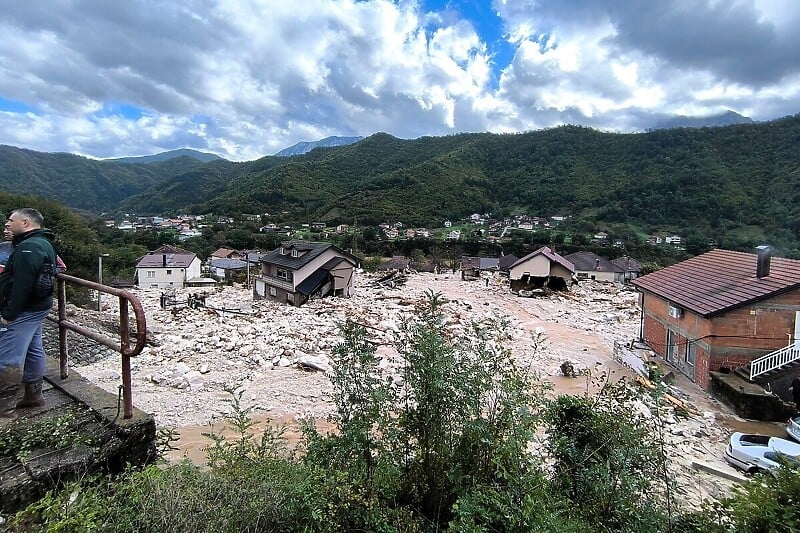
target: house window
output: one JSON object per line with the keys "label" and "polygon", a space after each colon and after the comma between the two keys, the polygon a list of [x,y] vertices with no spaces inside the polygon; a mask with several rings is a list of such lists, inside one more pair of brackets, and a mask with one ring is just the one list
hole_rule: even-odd
{"label": "house window", "polygon": [[282,268],[278,268],[276,271],[276,277],[285,281],[292,282],[293,280],[293,272],[289,270]]}
{"label": "house window", "polygon": [[292,249],[291,256],[294,257],[298,257],[299,255],[299,253],[297,249]]}
{"label": "house window", "polygon": [[171,275],[172,274],[172,270],[171,269],[167,269],[166,272],[167,275]]}
{"label": "house window", "polygon": [[147,278],[154,278],[156,273],[154,272],[156,271],[147,271]]}
{"label": "house window", "polygon": [[275,287],[269,287],[269,294],[271,297],[275,297],[277,295],[277,291]]}
{"label": "house window", "polygon": [[690,365],[694,366],[695,362],[696,354],[696,346],[692,341],[687,341],[686,351],[685,356],[685,362]]}

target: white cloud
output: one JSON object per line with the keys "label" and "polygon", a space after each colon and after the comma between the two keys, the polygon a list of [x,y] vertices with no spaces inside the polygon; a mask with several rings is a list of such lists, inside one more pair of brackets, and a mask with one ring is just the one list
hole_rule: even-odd
{"label": "white cloud", "polygon": [[683,1],[646,2],[615,0],[495,0],[493,7],[502,20],[512,63],[497,65],[477,22],[463,19],[455,9],[425,13],[414,0],[307,0],[303,2],[265,2],[261,0],[175,0],[171,2],[106,2],[99,0],[74,0],[70,2],[25,2],[0,15],[0,142],[47,151],[70,151],[100,157],[150,153],[184,146],[216,152],[230,160],[254,159],[297,142],[333,135],[368,135],[381,130],[404,138],[467,131],[518,131],[564,123],[581,123],[609,130],[630,131],[646,126],[650,117],[673,113],[708,114],[731,108],[762,120],[797,112],[800,99],[800,38],[794,30],[800,20],[800,4],[791,0]]}

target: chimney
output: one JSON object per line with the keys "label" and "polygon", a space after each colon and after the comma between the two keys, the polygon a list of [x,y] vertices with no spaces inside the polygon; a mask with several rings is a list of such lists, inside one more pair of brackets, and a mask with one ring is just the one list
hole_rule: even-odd
{"label": "chimney", "polygon": [[756,247],[757,253],[757,264],[756,277],[759,279],[770,275],[770,271],[771,254],[772,250],[771,247],[767,245],[761,245]]}

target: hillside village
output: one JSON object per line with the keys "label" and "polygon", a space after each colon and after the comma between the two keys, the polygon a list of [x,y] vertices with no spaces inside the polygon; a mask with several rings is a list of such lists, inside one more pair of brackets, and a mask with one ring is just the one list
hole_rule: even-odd
{"label": "hillside village", "polygon": [[[271,221],[277,217],[269,215],[242,214],[238,219],[228,216],[200,215],[181,215],[176,217],[127,215],[118,219],[105,219],[104,226],[124,231],[143,231],[152,230],[173,232],[177,240],[182,242],[202,235],[202,229],[217,224],[232,228],[237,226],[237,220],[260,224],[259,231],[266,234],[275,234],[291,238],[302,238],[312,234],[321,240],[336,235],[341,235],[364,231],[365,227],[347,224],[329,225],[325,222],[295,223]],[[494,243],[502,242],[512,231],[531,232],[547,232],[557,228],[571,216],[555,215],[549,217],[525,215],[519,215],[498,219],[489,214],[474,213],[458,221],[444,220],[437,228],[409,227],[401,221],[379,223],[376,237],[383,240],[432,239],[454,242],[468,239]],[[612,236],[599,228],[585,235],[585,243],[625,248],[625,241]],[[652,246],[667,245],[684,250],[682,236],[666,233],[647,235],[646,242]],[[565,242],[571,242],[568,235]]]}

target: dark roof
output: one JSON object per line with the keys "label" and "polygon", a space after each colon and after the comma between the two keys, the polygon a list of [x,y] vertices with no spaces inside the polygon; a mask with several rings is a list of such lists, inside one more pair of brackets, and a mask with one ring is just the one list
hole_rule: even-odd
{"label": "dark roof", "polygon": [[508,269],[512,268],[518,264],[521,264],[538,255],[543,255],[552,262],[556,262],[562,265],[569,271],[573,273],[575,272],[575,268],[573,264],[555,252],[547,246],[543,246],[513,263]]}
{"label": "dark roof", "polygon": [[187,268],[197,256],[193,253],[161,253],[151,252],[139,259],[135,268]]}
{"label": "dark roof", "polygon": [[499,258],[480,258],[480,263],[479,268],[482,270],[495,270],[499,268]]}
{"label": "dark roof", "polygon": [[[358,258],[349,253],[344,251],[329,243],[319,243],[303,241],[286,241],[278,248],[260,257],[262,262],[274,264],[296,270],[304,266],[329,249],[333,249],[348,261],[355,265],[359,262]],[[292,248],[302,253],[299,257],[293,257],[291,253]],[[287,250],[288,254],[281,254],[281,249]]]}
{"label": "dark roof", "polygon": [[606,259],[592,252],[586,251],[579,251],[563,257],[573,264],[576,271],[614,272],[621,273],[622,269]]}
{"label": "dark roof", "polygon": [[757,255],[747,253],[716,249],[695,257],[633,280],[632,284],[640,289],[654,294],[705,317],[713,316],[793,290],[800,288],[800,260],[771,258],[769,275],[760,278],[756,278]]}
{"label": "dark roof", "polygon": [[244,270],[247,266],[247,262],[237,259],[219,258],[215,258],[210,261],[210,265],[214,268],[218,268],[226,270]]}
{"label": "dark roof", "polygon": [[506,255],[499,258],[499,268],[504,271],[509,270],[510,266],[514,264],[519,259],[513,255]]}
{"label": "dark roof", "polygon": [[626,272],[639,272],[641,269],[641,265],[639,261],[628,256],[624,256],[613,260],[611,262]]}
{"label": "dark roof", "polygon": [[341,263],[347,261],[344,257],[333,257],[321,266],[320,269],[329,271],[334,268]]}
{"label": "dark roof", "polygon": [[306,296],[310,295],[325,283],[330,275],[330,271],[323,269],[319,269],[315,271],[298,285],[296,290]]}

